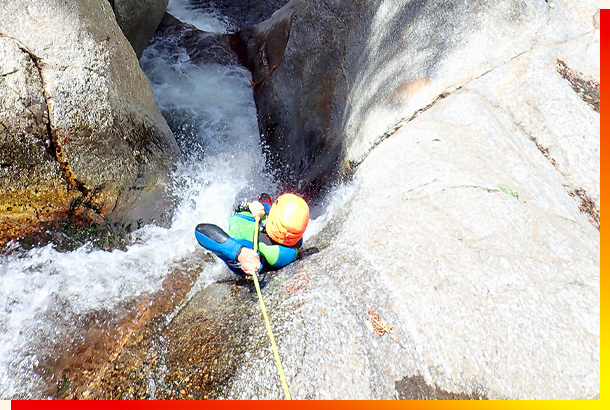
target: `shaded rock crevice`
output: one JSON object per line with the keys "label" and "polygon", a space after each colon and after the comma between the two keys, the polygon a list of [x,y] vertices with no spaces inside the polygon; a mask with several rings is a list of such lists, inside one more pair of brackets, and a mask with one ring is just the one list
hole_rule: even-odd
{"label": "shaded rock crevice", "polygon": [[590,106],[595,112],[600,113],[600,83],[594,80],[585,78],[583,74],[576,72],[569,67],[566,62],[559,58],[557,58],[557,71],[570,85],[580,98]]}
{"label": "shaded rock crevice", "polygon": [[269,78],[282,62],[284,53],[290,38],[290,34],[295,16],[295,11],[292,4],[287,4],[276,12],[270,19],[232,35],[233,41],[233,48],[242,64],[251,71],[253,79],[252,83],[254,90],[255,101],[260,98],[266,83]]}
{"label": "shaded rock crevice", "polygon": [[460,393],[454,393],[443,390],[438,387],[427,384],[424,377],[420,375],[414,376],[405,376],[402,380],[396,381],[395,386],[397,395],[397,399],[402,400],[488,400],[485,394],[476,391],[470,394]]}
{"label": "shaded rock crevice", "polygon": [[167,8],[168,0],[107,0],[114,14],[115,20],[128,40],[132,47],[138,58],[140,58],[149,41],[154,34]]}

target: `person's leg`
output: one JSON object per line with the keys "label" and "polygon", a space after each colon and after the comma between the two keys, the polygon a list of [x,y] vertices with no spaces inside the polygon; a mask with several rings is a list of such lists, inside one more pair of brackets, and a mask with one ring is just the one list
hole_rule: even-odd
{"label": "person's leg", "polygon": [[234,272],[241,275],[245,275],[241,269],[241,265],[237,261],[237,257],[243,245],[232,238],[218,226],[211,224],[198,224],[195,230],[195,235],[199,244],[206,249],[212,252],[222,260]]}

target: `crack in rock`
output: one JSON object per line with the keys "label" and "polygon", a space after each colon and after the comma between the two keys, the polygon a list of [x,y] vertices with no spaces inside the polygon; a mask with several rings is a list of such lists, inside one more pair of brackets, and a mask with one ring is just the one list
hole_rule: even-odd
{"label": "crack in rock", "polygon": [[580,73],[576,72],[569,68],[564,60],[558,59],[556,60],[557,72],[569,83],[571,87],[583,101],[587,103],[592,109],[598,113],[600,113],[600,83],[590,79],[585,78],[585,76]]}
{"label": "crack in rock", "polygon": [[[86,187],[84,182],[78,180],[69,164],[68,160],[63,153],[61,145],[53,129],[51,122],[51,114],[48,101],[50,97],[47,94],[43,73],[42,60],[15,39],[20,50],[29,56],[32,62],[38,71],[40,78],[42,87],[42,91],[46,113],[46,119],[45,124],[49,142],[47,149],[50,155],[58,161],[64,177],[69,185],[76,188],[85,198],[90,196],[91,191]],[[2,36],[9,37],[4,35]]]}

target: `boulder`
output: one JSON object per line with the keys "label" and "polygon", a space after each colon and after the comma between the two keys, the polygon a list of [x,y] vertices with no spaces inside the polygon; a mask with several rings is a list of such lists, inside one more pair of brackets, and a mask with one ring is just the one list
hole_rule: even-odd
{"label": "boulder", "polygon": [[139,58],[151,39],[166,11],[169,0],[108,0],[114,11],[119,26],[129,41],[133,48]]}
{"label": "boulder", "polygon": [[[164,185],[173,162],[179,154],[175,140],[154,100],[149,82],[139,66],[136,57],[116,23],[110,5],[104,0],[83,0],[75,2],[64,2],[56,0],[0,1],[1,76],[0,81],[2,162],[0,173],[0,212],[2,221],[27,233],[37,224],[66,213],[77,203],[81,203],[109,222],[127,225],[159,220],[166,212],[167,203]],[[17,232],[7,233],[7,226],[2,226],[2,238],[14,237]]]}

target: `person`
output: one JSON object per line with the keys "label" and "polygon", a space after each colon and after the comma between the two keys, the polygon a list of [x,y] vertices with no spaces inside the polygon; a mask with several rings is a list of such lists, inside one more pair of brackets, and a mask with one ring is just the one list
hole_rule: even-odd
{"label": "person", "polygon": [[[195,236],[199,244],[219,257],[234,272],[241,275],[245,274],[251,276],[256,272],[264,272],[281,268],[291,263],[297,259],[303,236],[309,220],[309,209],[307,203],[299,196],[292,194],[283,194],[272,203],[270,195],[262,194],[259,199],[248,204],[247,210],[238,211],[228,219],[228,232],[213,224],[202,223],[195,227]],[[258,244],[259,253],[253,250],[255,217],[260,217]]]}

